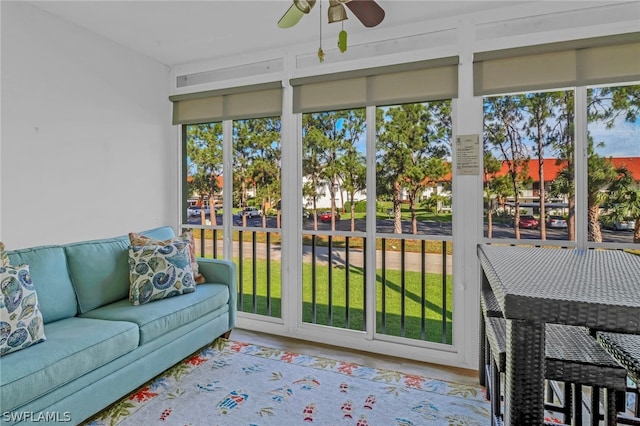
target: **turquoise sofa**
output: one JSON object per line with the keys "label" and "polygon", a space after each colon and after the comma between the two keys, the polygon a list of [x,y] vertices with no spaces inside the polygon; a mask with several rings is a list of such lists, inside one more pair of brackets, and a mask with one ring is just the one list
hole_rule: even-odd
{"label": "turquoise sofa", "polygon": [[[128,235],[118,237],[60,245],[43,246],[7,252],[12,265],[28,263],[43,317],[46,341],[0,357],[0,424],[27,424],[80,423],[233,328],[236,320],[236,275],[234,263],[225,260],[198,259],[200,271],[206,279],[206,283],[198,284],[194,292],[134,306],[129,301]],[[154,239],[165,240],[176,236],[172,227],[161,227],[141,233]]]}

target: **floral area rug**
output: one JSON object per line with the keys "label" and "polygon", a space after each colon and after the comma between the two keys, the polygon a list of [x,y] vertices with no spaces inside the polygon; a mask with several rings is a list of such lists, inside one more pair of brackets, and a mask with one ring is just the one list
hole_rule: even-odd
{"label": "floral area rug", "polygon": [[352,426],[485,425],[490,424],[490,408],[481,387],[460,384],[392,371],[372,368],[347,362],[289,352],[219,338],[210,346],[173,367],[146,385],[89,420],[85,425],[173,425],[244,426],[337,425]]}

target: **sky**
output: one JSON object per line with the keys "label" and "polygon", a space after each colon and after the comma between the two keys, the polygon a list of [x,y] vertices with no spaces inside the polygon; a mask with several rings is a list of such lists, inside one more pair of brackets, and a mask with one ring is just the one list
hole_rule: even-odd
{"label": "sky", "polygon": [[604,142],[604,147],[596,147],[596,152],[600,155],[607,157],[640,157],[640,119],[633,123],[626,122],[621,118],[615,121],[615,126],[609,130],[601,123],[591,123],[589,126],[589,131],[595,142]]}

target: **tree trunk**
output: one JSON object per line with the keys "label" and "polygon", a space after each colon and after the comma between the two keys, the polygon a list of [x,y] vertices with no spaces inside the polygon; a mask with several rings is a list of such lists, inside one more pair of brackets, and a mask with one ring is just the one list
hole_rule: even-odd
{"label": "tree trunk", "polygon": [[417,220],[415,206],[415,196],[414,194],[409,197],[410,205],[411,216],[412,230],[412,234],[415,235],[417,234]]}
{"label": "tree trunk", "polygon": [[330,185],[331,193],[331,207],[330,211],[331,215],[330,221],[331,219],[331,230],[334,231],[335,229],[335,221],[336,203],[335,190],[336,186],[335,181],[333,178]]}
{"label": "tree trunk", "polygon": [[214,201],[215,197],[212,193],[209,197],[210,221],[211,225],[217,225],[217,221],[215,209],[215,205]]}
{"label": "tree trunk", "polygon": [[318,226],[317,203],[317,199],[314,195],[313,200],[313,216],[314,226],[313,228],[316,232],[318,230]]}
{"label": "tree trunk", "polygon": [[394,233],[398,234],[402,234],[401,213],[401,199],[400,201],[401,189],[399,183],[395,181],[393,189],[393,198],[394,220]]}
{"label": "tree trunk", "polygon": [[493,212],[492,206],[493,202],[491,197],[489,197],[487,213],[487,225],[488,229],[487,232],[487,236],[488,238],[492,238],[492,210]]}
{"label": "tree trunk", "polygon": [[588,208],[588,235],[590,240],[594,242],[602,242],[602,236],[599,221],[599,206],[597,203],[594,205],[590,205]]}
{"label": "tree trunk", "polygon": [[520,229],[519,227],[520,209],[519,193],[518,182],[514,172],[512,175],[512,180],[514,191],[514,202],[515,206],[514,225],[514,233],[516,239],[520,239]]}
{"label": "tree trunk", "polygon": [[354,193],[351,193],[350,196],[350,201],[351,221],[351,231],[354,232],[355,230],[355,210]]}
{"label": "tree trunk", "polygon": [[575,239],[575,197],[569,197],[568,202],[568,209],[569,211],[568,216],[567,225],[568,241],[574,241]]}
{"label": "tree trunk", "polygon": [[[545,198],[546,192],[544,182],[544,161],[541,153],[539,160],[539,200],[540,218],[539,222],[540,230],[540,234],[541,240],[546,240],[546,211]],[[542,154],[542,147],[540,147],[540,151]]]}

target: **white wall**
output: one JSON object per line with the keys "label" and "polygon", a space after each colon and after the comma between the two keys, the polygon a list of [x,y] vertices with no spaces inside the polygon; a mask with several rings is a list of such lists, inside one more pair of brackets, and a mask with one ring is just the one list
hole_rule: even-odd
{"label": "white wall", "polygon": [[0,239],[11,249],[43,244],[53,244],[120,235],[166,224],[172,225],[178,222],[178,137],[171,123],[171,105],[168,99],[169,71],[166,67],[22,2],[2,2],[2,91],[0,189]]}

